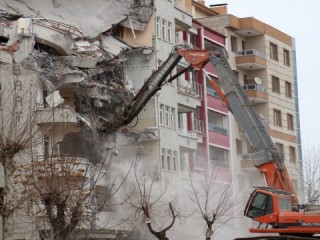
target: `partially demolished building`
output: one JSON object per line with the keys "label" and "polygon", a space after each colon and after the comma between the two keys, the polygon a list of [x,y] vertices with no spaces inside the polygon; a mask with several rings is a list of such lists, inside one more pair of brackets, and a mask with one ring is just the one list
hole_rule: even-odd
{"label": "partially demolished building", "polygon": [[[94,3],[87,1],[34,1],[0,1],[0,89],[1,93],[2,129],[6,129],[4,122],[9,122],[14,119],[15,126],[26,125],[26,120],[36,124],[32,127],[38,133],[29,137],[32,146],[36,141],[42,142],[35,147],[32,161],[61,156],[69,156],[78,164],[88,165],[100,162],[100,152],[104,145],[109,142],[107,133],[113,133],[123,125],[123,116],[127,106],[132,100],[134,93],[127,66],[130,55],[148,57],[153,52],[152,45],[136,45],[124,41],[124,35],[131,34],[136,40],[135,31],[143,32],[146,28],[154,8],[152,1],[95,1]],[[39,229],[34,231],[34,224],[23,220],[23,215],[16,214],[13,221],[14,231],[10,238],[28,239],[32,237],[39,238]],[[3,207],[4,198],[8,198],[8,170],[1,165],[0,183],[1,195],[1,208],[4,214],[8,209],[7,205]],[[101,232],[95,234],[96,238],[115,238],[117,233]],[[9,131],[4,130],[1,134],[2,143],[10,138]],[[103,176],[98,182],[102,187],[108,184]],[[6,226],[1,224],[1,234],[7,231]],[[14,161],[19,162],[21,157],[15,157]],[[10,113],[10,119],[5,117]],[[98,132],[99,138],[95,137]]]}
{"label": "partially demolished building", "polygon": [[[104,159],[103,155],[114,158],[119,166],[112,170],[102,164],[104,173],[96,182],[101,192],[106,193],[113,185],[111,173],[124,177],[132,167],[131,163],[138,159],[154,173],[160,191],[166,188],[165,201],[175,203],[182,216],[189,216],[177,220],[167,237],[177,239],[202,238],[204,234],[203,221],[190,213],[196,212],[188,194],[190,175],[203,176],[208,170],[216,172],[217,189],[228,184],[235,166],[231,161],[232,155],[238,155],[238,149],[232,139],[230,113],[214,90],[206,88],[208,77],[218,80],[214,70],[210,65],[205,70],[208,74],[196,71],[188,72],[166,85],[150,99],[137,118],[127,125],[125,117],[128,108],[147,78],[165,61],[175,45],[185,43],[201,48],[227,45],[225,35],[215,31],[198,20],[192,19],[192,15],[200,18],[219,15],[217,9],[205,7],[204,1],[180,0],[67,0],[0,0],[0,107],[2,120],[9,114],[9,126],[23,126],[27,122],[34,123],[31,136],[32,150],[25,155],[15,154],[14,161],[33,161],[46,162],[47,158],[56,159],[63,158],[74,165],[77,172],[87,171],[90,176],[97,174],[91,166],[100,166]],[[124,205],[104,206],[97,217],[93,208],[88,207],[88,215],[96,220],[80,225],[70,239],[151,239],[146,225],[151,219],[130,219],[135,223],[144,223],[140,226],[127,224],[123,219],[128,217]],[[43,218],[27,220],[25,213],[15,212],[13,239],[48,239],[48,228],[43,229]],[[8,179],[3,160],[0,158],[0,200],[0,213],[4,213],[3,198],[7,192]],[[244,230],[235,229],[231,230],[226,228],[215,232],[216,239],[226,239]],[[0,152],[6,140],[16,135],[4,130],[4,120],[0,129]],[[48,213],[49,198],[43,195],[39,205]],[[230,207],[229,219],[237,217],[239,208]],[[187,64],[181,61],[173,72],[186,68]],[[100,200],[103,205],[107,197],[101,200],[97,197],[89,200],[97,204]],[[58,215],[59,209],[51,209],[52,215]],[[169,179],[171,183],[167,186],[163,183]],[[33,216],[36,210],[32,207]],[[200,183],[196,176],[196,184]]]}

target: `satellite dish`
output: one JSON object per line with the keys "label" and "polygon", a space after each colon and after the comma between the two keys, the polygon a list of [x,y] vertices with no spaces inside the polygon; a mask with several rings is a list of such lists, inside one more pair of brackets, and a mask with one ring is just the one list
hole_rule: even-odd
{"label": "satellite dish", "polygon": [[257,84],[261,84],[262,82],[262,80],[260,78],[256,77],[255,76],[254,80],[256,83]]}

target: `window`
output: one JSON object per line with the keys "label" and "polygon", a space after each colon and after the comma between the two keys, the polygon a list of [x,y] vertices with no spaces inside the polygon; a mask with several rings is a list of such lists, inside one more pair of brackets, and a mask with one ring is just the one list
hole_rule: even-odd
{"label": "window", "polygon": [[177,171],[177,151],[173,151],[172,159],[173,171]]}
{"label": "window", "polygon": [[20,91],[22,90],[22,85],[21,81],[17,80],[14,82],[14,89]]}
{"label": "window", "polygon": [[285,82],[285,94],[287,98],[292,98],[292,90],[291,83],[289,82]]}
{"label": "window", "polygon": [[15,113],[16,121],[19,122],[21,121],[22,112],[20,111],[21,112],[17,112]]}
{"label": "window", "polygon": [[241,155],[243,153],[242,148],[242,141],[241,140],[236,138],[236,149],[237,155]]}
{"label": "window", "polygon": [[165,126],[168,126],[169,128],[169,119],[170,107],[169,106],[165,106],[165,121],[164,122]]}
{"label": "window", "polygon": [[163,19],[162,22],[161,30],[162,28],[161,32],[161,36],[162,40],[166,40],[166,31],[167,21]]}
{"label": "window", "polygon": [[289,66],[290,66],[290,54],[288,50],[284,49],[283,56],[284,60],[283,58],[284,64],[284,65]]}
{"label": "window", "polygon": [[284,153],[284,145],[280,143],[276,143],[276,147],[279,152],[283,155]]}
{"label": "window", "polygon": [[190,33],[189,36],[190,41],[189,39],[190,43],[194,46],[197,46],[197,36],[194,34]]}
{"label": "window", "polygon": [[257,193],[254,197],[254,198],[250,206],[249,205],[248,216],[252,218],[260,217],[265,215],[272,214],[273,210],[273,208],[272,197],[266,194],[261,193]]}
{"label": "window", "polygon": [[242,40],[242,50],[246,50],[246,42]]}
{"label": "window", "polygon": [[279,78],[278,78],[274,76],[272,76],[272,91],[276,93],[280,94],[280,82]]}
{"label": "window", "polygon": [[175,119],[176,121],[175,112],[175,108],[171,108],[171,126],[174,130],[175,128]]}
{"label": "window", "polygon": [[165,169],[165,150],[166,152],[165,148],[162,148],[161,151],[161,168],[164,169]]}
{"label": "window", "polygon": [[170,171],[172,170],[171,161],[171,157],[172,151],[168,149],[167,150],[166,162],[167,166],[166,164],[166,169]]}
{"label": "window", "polygon": [[172,23],[170,22],[168,22],[167,31],[167,41],[171,43],[172,41]]}
{"label": "window", "polygon": [[273,112],[273,116],[274,126],[280,126],[281,128],[282,124],[281,111],[279,110],[274,109]]}
{"label": "window", "polygon": [[289,149],[289,156],[290,162],[295,163],[296,163],[296,154],[295,147],[290,146]]}
{"label": "window", "polygon": [[160,18],[161,17],[156,17],[156,36],[159,38],[161,38],[161,27],[160,24],[161,26]]}
{"label": "window", "polygon": [[15,106],[22,106],[22,97],[18,96],[16,97],[15,98]]}
{"label": "window", "polygon": [[270,58],[274,60],[278,61],[278,46],[276,44],[272,43],[270,43]]}
{"label": "window", "polygon": [[231,36],[231,48],[232,52],[237,52],[237,38],[233,36]]}
{"label": "window", "polygon": [[160,104],[159,113],[159,124],[162,125],[163,125],[164,115],[164,105],[162,104]]}
{"label": "window", "polygon": [[287,128],[290,130],[294,130],[294,128],[293,115],[291,114],[287,114]]}

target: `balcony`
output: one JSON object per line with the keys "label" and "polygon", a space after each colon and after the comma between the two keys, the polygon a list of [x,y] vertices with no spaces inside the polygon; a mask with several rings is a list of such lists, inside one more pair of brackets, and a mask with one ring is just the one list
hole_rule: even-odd
{"label": "balcony", "polygon": [[209,124],[208,126],[209,130],[209,143],[216,144],[214,145],[222,146],[228,148],[230,147],[230,138],[229,136],[225,134],[223,134],[228,132],[226,129],[214,126],[213,124],[213,126]]}
{"label": "balcony", "polygon": [[241,157],[241,168],[249,170],[256,170],[255,167],[254,162],[252,158],[252,155],[250,154],[243,154]]}
{"label": "balcony", "polygon": [[241,86],[245,94],[249,99],[252,103],[263,103],[268,102],[268,93],[267,88],[261,85],[257,84],[251,84],[247,85]]}
{"label": "balcony", "polygon": [[217,126],[213,124],[208,123],[208,128],[211,132],[212,131],[222,134],[226,135],[228,134],[228,130],[222,127]]}
{"label": "balcony", "polygon": [[238,51],[236,54],[236,62],[237,66],[243,69],[248,70],[253,70],[266,69],[267,65],[267,62],[265,58],[264,54],[254,49],[249,49],[251,50]]}
{"label": "balcony", "polygon": [[178,82],[177,89],[178,93],[190,96],[196,98],[203,98],[203,85],[195,82],[179,81]]}
{"label": "balcony", "polygon": [[67,156],[57,154],[59,155],[43,156],[38,156],[37,160],[38,162],[34,164],[36,166],[35,173],[37,172],[39,179],[46,177],[57,176],[89,177],[89,169],[91,165],[87,157],[75,156]]}
{"label": "balcony", "polygon": [[220,95],[213,89],[211,88],[207,88],[207,106],[211,108],[227,114],[228,113],[228,109],[225,105],[221,99]]}
{"label": "balcony", "polygon": [[177,141],[178,141],[180,146],[186,149],[190,149],[195,150],[197,149],[198,141],[197,133],[190,131],[186,129],[179,128],[177,131],[179,136],[178,137]]}
{"label": "balcony", "polygon": [[191,9],[188,8],[185,3],[185,0],[175,0],[174,2],[175,10],[176,10],[174,15],[175,17],[176,32],[180,31],[184,31],[188,29],[192,26],[192,16]]}
{"label": "balcony", "polygon": [[35,113],[36,115],[36,123],[39,125],[66,125],[64,124],[71,125],[78,125],[79,122],[78,122],[76,114],[69,108],[61,107],[57,108],[38,108]]}
{"label": "balcony", "polygon": [[222,168],[229,169],[229,165],[227,161],[214,160],[210,159],[210,165],[216,167]]}

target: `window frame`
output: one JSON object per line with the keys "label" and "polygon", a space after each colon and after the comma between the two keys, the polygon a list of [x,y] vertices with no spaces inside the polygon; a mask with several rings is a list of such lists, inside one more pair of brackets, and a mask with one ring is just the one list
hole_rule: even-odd
{"label": "window frame", "polygon": [[292,84],[290,82],[286,81],[285,84],[285,94],[287,98],[292,98]]}
{"label": "window frame", "polygon": [[281,90],[280,92],[280,79],[277,77],[272,75],[271,78],[272,88],[272,92],[275,93],[280,94]]}
{"label": "window frame", "polygon": [[172,22],[168,21],[167,22],[167,41],[170,43],[172,43],[172,24],[173,26]]}
{"label": "window frame", "polygon": [[287,114],[287,126],[288,130],[294,130],[294,119],[292,114],[288,113]]}
{"label": "window frame", "polygon": [[270,42],[270,59],[277,61],[278,61],[279,57],[278,59],[278,45],[274,43]]}
{"label": "window frame", "polygon": [[237,44],[238,40],[237,42],[237,37],[233,36],[230,37],[231,45],[231,51],[236,53],[237,51],[238,53],[238,48]]}
{"label": "window frame", "polygon": [[161,169],[164,170],[166,169],[166,149],[165,148],[161,148]]}
{"label": "window frame", "polygon": [[283,49],[283,57],[284,65],[290,67],[290,54],[289,50],[285,49]]}
{"label": "window frame", "polygon": [[273,118],[274,126],[281,127],[282,127],[282,113],[281,111],[277,109],[273,109]]}
{"label": "window frame", "polygon": [[161,39],[161,20],[159,16],[157,17],[156,18],[156,37],[160,39]]}
{"label": "window frame", "polygon": [[167,31],[166,33],[167,25],[167,20],[163,19],[161,21],[161,39],[165,41],[167,40]]}
{"label": "window frame", "polygon": [[296,148],[292,146],[289,146],[289,159],[291,163],[296,163]]}
{"label": "window frame", "polygon": [[164,107],[165,105],[160,103],[159,108],[159,125],[164,125]]}

